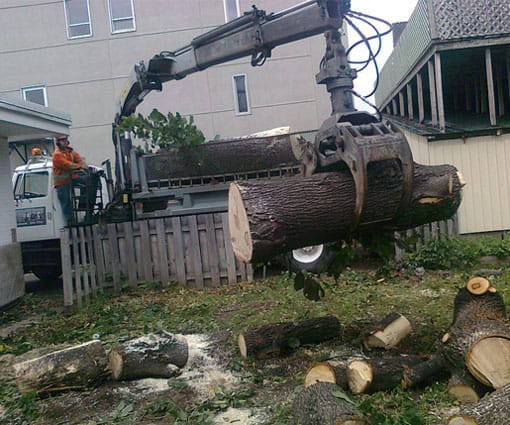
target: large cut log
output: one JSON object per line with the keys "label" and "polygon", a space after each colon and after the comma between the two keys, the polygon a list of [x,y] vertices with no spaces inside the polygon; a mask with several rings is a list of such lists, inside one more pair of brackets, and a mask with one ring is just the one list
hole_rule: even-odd
{"label": "large cut log", "polygon": [[160,150],[157,154],[149,155],[144,155],[148,180],[187,178],[197,176],[219,176],[229,174],[239,174],[241,179],[243,174],[251,172],[275,169],[290,169],[299,170],[300,163],[294,154],[292,146],[295,142],[297,134],[283,134],[274,136],[258,137],[250,137],[227,140],[212,141],[192,148],[192,150],[168,151]]}
{"label": "large cut log", "polygon": [[509,384],[485,396],[476,403],[462,408],[460,412],[447,420],[447,425],[510,425],[510,384]]}
{"label": "large cut log", "polygon": [[390,349],[396,347],[400,341],[412,332],[412,326],[408,319],[404,316],[397,312],[393,312],[381,319],[371,324],[364,333],[363,343],[366,349],[379,348]]}
{"label": "large cut log", "polygon": [[306,388],[296,396],[293,403],[292,410],[295,425],[317,425],[321,424],[342,425],[364,425],[368,423],[356,407],[346,399],[340,388],[334,384],[325,382],[319,382]]}
{"label": "large cut log", "polygon": [[340,321],[334,316],[325,316],[301,321],[274,323],[247,330],[239,335],[238,340],[238,344],[240,352],[243,357],[252,356],[259,358],[265,358],[287,354],[298,347],[307,344],[316,344],[337,337],[340,330]]}
{"label": "large cut log", "polygon": [[379,358],[360,360],[355,360],[349,363],[346,369],[346,373],[348,385],[351,392],[355,394],[368,393],[392,389],[401,385],[403,374],[405,370],[424,361],[420,356],[399,356],[384,358]]}
{"label": "large cut log", "polygon": [[453,373],[449,380],[447,389],[448,393],[452,395],[463,404],[471,404],[477,402],[484,395],[492,390],[489,387],[485,386],[479,382],[470,374],[466,370],[458,369],[453,372]]}
{"label": "large cut log", "polygon": [[96,385],[103,381],[107,375],[107,354],[101,342],[96,340],[47,354],[33,359],[18,363],[13,366],[19,391],[23,393],[34,391],[42,393],[61,391],[72,389],[82,389]]}
{"label": "large cut log", "polygon": [[246,262],[262,260],[291,249],[346,239],[356,233],[368,233],[374,231],[408,229],[426,223],[450,218],[456,211],[461,202],[461,189],[465,181],[455,167],[447,165],[435,166],[414,165],[414,179],[410,203],[400,207],[403,184],[402,173],[398,164],[392,160],[370,163],[367,171],[368,185],[364,207],[357,229],[353,229],[356,197],[353,178],[348,170],[314,174],[309,177],[296,176],[278,181],[238,181],[230,185],[228,205],[229,224],[234,253],[241,260]]}
{"label": "large cut log", "polygon": [[125,342],[111,350],[109,357],[110,369],[115,380],[129,380],[145,378],[167,378],[175,376],[179,369],[185,366],[188,359],[188,343],[184,336],[176,335],[164,331],[149,334]]}
{"label": "large cut log", "polygon": [[487,292],[480,295],[471,294],[467,288],[461,288],[458,292],[454,305],[454,321],[447,335],[443,339],[443,351],[445,358],[450,364],[452,368],[464,367],[482,384],[496,389],[510,383],[510,329],[503,300],[499,293]]}

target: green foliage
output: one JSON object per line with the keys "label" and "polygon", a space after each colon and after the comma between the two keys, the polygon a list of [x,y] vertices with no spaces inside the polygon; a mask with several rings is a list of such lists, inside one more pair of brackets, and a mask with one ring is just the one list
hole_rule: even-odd
{"label": "green foliage", "polygon": [[500,239],[487,236],[476,238],[463,238],[459,237],[448,239],[438,239],[430,240],[423,245],[416,253],[411,253],[407,254],[404,260],[406,263],[424,267],[430,270],[443,270],[460,269],[472,266],[478,258],[485,256],[494,256],[502,258],[510,255],[510,238]]}
{"label": "green foliage", "polygon": [[124,117],[117,128],[117,132],[121,133],[126,131],[134,133],[136,137],[142,139],[153,148],[157,147],[162,148],[174,148],[179,151],[195,147],[204,142],[205,138],[202,132],[194,125],[194,121],[191,115],[188,120],[177,112],[174,116],[170,111],[166,116],[154,108],[151,113],[145,117],[141,114]]}

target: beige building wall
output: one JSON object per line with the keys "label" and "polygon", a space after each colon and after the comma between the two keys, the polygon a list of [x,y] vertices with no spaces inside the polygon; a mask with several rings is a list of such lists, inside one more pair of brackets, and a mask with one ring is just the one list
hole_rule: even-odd
{"label": "beige building wall", "polygon": [[454,165],[463,175],[467,183],[463,190],[463,199],[458,213],[459,225],[460,234],[510,230],[510,171],[508,167],[510,160],[510,134],[503,134],[499,136],[485,136],[439,141],[427,141],[425,137],[403,130],[405,135],[411,147],[415,162],[432,165],[445,164]]}
{"label": "beige building wall", "polygon": [[[47,90],[48,106],[67,112],[72,116],[71,139],[74,146],[91,163],[98,164],[107,157],[113,160],[113,147],[111,141],[111,124],[117,110],[117,99],[135,63],[148,59],[163,50],[175,50],[188,44],[192,38],[225,22],[223,0],[134,0],[136,23],[136,31],[111,35],[107,0],[90,0],[92,37],[67,39],[63,1],[27,0],[2,0],[0,18],[0,62],[2,66],[0,93],[21,98],[20,88],[33,85],[45,85]],[[264,67],[251,68],[248,58],[217,66],[189,76],[180,81],[166,83],[163,92],[150,94],[137,112],[147,113],[156,108],[163,112],[179,112],[186,115],[191,114],[207,138],[237,136],[279,126],[288,126],[297,131],[317,129],[331,113],[329,96],[324,88],[314,82],[325,47],[323,35],[311,38],[276,48]],[[247,75],[251,114],[238,116],[235,112],[232,76],[241,72]],[[269,12],[275,12],[296,4],[295,0],[268,1],[256,1],[257,6]],[[240,0],[240,11],[250,10],[254,1]]]}

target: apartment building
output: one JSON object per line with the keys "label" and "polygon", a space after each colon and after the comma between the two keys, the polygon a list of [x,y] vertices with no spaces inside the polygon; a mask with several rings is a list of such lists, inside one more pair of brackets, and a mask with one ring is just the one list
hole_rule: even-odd
{"label": "apartment building", "polygon": [[[239,0],[2,0],[0,7],[0,64],[2,71],[0,94],[17,99],[23,99],[63,111],[71,115],[72,123],[70,131],[72,143],[89,162],[98,164],[106,158],[112,159],[111,124],[117,111],[119,96],[135,64],[162,51],[173,51],[187,45],[195,37],[239,16],[252,7],[253,1]],[[289,126],[295,131],[315,130],[330,113],[330,100],[325,88],[314,83],[325,47],[324,36],[319,35],[275,48],[272,55],[262,67],[251,68],[248,58],[218,65],[180,80],[166,83],[162,92],[152,92],[136,111],[147,115],[154,107],[165,113],[170,111],[193,116],[196,124],[204,133],[207,139],[238,136],[280,126]],[[296,5],[296,0],[256,0],[256,6],[270,13]]]}

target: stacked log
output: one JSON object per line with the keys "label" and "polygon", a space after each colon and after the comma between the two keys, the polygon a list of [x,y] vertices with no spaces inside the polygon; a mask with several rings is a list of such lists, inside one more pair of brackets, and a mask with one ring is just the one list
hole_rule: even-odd
{"label": "stacked log", "polygon": [[400,341],[412,332],[412,326],[408,319],[404,316],[397,312],[393,312],[381,319],[371,324],[364,333],[363,343],[366,349],[379,348],[390,349],[396,347]]}
{"label": "stacked log", "polygon": [[337,337],[340,330],[340,321],[334,316],[325,316],[317,318],[292,322],[273,323],[256,328],[249,329],[239,335],[238,340],[238,344],[240,352],[243,357],[252,356],[259,358],[267,358],[286,354],[305,344],[316,344]]}
{"label": "stacked log", "polygon": [[292,249],[345,239],[357,233],[370,233],[376,228],[378,232],[385,230],[403,230],[434,221],[449,219],[456,211],[461,201],[461,189],[465,181],[455,168],[447,165],[435,166],[414,165],[414,180],[411,201],[405,206],[401,206],[403,179],[400,167],[396,161],[382,161],[369,164],[367,172],[368,186],[364,207],[357,229],[353,229],[356,194],[353,178],[348,170],[339,170],[334,172],[318,173],[308,177],[294,177],[277,181],[238,181],[231,184],[229,191],[228,211],[231,239],[236,257],[245,262],[261,260]]}

